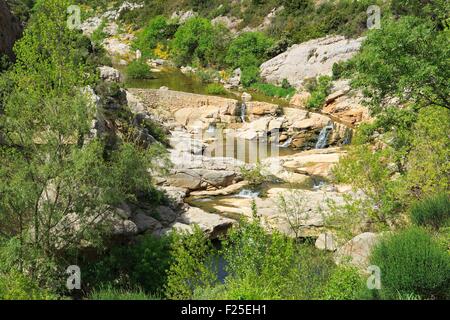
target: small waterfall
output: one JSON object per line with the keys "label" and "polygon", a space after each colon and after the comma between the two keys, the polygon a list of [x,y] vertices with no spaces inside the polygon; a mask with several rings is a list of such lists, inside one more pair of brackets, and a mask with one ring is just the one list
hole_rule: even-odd
{"label": "small waterfall", "polygon": [[345,132],[345,136],[343,141],[343,145],[349,145],[351,143],[353,135],[353,133],[352,129],[348,128],[347,128]]}
{"label": "small waterfall", "polygon": [[291,144],[293,140],[294,139],[290,138],[288,139],[283,143],[278,146],[281,148],[288,148]]}
{"label": "small waterfall", "polygon": [[241,190],[237,196],[238,197],[242,198],[253,199],[259,196],[259,192],[251,191],[253,190],[244,189],[242,190]]}
{"label": "small waterfall", "polygon": [[245,102],[242,102],[241,107],[241,113],[240,117],[242,122],[244,123],[246,122],[245,119],[247,111],[247,107]]}
{"label": "small waterfall", "polygon": [[331,121],[327,126],[322,129],[319,135],[319,137],[315,147],[315,149],[322,149],[326,147],[328,143],[329,134],[330,134],[333,129],[333,124]]}
{"label": "small waterfall", "polygon": [[216,125],[214,123],[210,123],[208,128],[207,131],[208,134],[214,134],[216,131]]}

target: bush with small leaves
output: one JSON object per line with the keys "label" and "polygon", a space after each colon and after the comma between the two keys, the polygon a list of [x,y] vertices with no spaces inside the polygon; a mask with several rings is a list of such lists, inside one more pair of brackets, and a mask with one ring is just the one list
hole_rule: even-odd
{"label": "bush with small leaves", "polygon": [[151,69],[150,68],[148,64],[147,64],[143,61],[139,60],[135,60],[128,65],[126,72],[128,77],[132,78],[133,79],[148,79],[152,77]]}
{"label": "bush with small leaves", "polygon": [[422,226],[429,226],[436,230],[443,226],[447,225],[450,221],[450,196],[445,193],[441,193],[429,197],[413,205],[410,211],[410,216],[412,221],[415,225]]}
{"label": "bush with small leaves", "polygon": [[399,232],[385,236],[373,250],[370,261],[381,269],[382,279],[382,290],[383,296],[393,299],[397,298],[398,294],[407,295],[414,294],[426,299],[440,298],[443,299],[450,297],[450,256],[443,247],[436,242],[425,230],[417,227],[413,227]]}

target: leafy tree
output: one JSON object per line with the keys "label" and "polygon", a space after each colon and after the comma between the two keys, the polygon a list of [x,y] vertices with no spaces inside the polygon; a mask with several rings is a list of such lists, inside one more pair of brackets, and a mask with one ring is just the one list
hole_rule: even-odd
{"label": "leafy tree", "polygon": [[408,193],[412,195],[414,199],[420,199],[427,195],[443,192],[448,192],[450,184],[450,164],[448,160],[450,157],[450,142],[448,138],[450,131],[450,110],[439,107],[431,107],[419,111],[418,119],[413,128],[411,142],[411,150],[407,156],[407,171],[406,186],[408,189]]}
{"label": "leafy tree", "polygon": [[173,24],[167,20],[164,16],[158,16],[151,19],[148,24],[137,36],[133,43],[133,48],[141,50],[143,57],[154,57],[154,49],[160,44],[167,45],[168,40],[173,36],[177,29],[177,25]]}
{"label": "leafy tree", "polygon": [[195,290],[202,288],[211,288],[217,281],[217,277],[214,270],[212,244],[206,237],[204,233],[200,228],[196,226],[192,234],[180,233],[174,235],[174,239],[171,248],[171,254],[174,260],[167,272],[168,278],[166,286],[166,294],[167,298],[176,300],[181,299],[192,299]]}
{"label": "leafy tree", "polygon": [[[99,245],[104,235],[110,234],[113,221],[111,207],[126,200],[133,200],[138,192],[149,190],[152,185],[147,170],[151,165],[152,158],[145,150],[141,150],[126,141],[117,144],[111,149],[106,148],[103,141],[90,135],[91,122],[97,110],[86,86],[94,83],[94,79],[79,50],[77,31],[67,29],[66,9],[72,3],[68,0],[39,0],[35,6],[35,12],[22,38],[15,46],[17,62],[8,74],[12,82],[11,89],[3,99],[4,111],[0,116],[3,139],[0,151],[0,233],[9,238],[17,238],[19,242],[16,267],[44,283],[52,278],[38,270],[36,261],[61,261],[63,252],[77,250],[82,242],[93,246]],[[54,268],[58,273],[62,270]]]}
{"label": "leafy tree", "polygon": [[272,39],[260,32],[247,32],[240,35],[231,42],[226,59],[227,63],[234,68],[240,68],[244,70],[248,67],[258,67],[266,58],[268,49],[275,43]]}
{"label": "leafy tree", "polygon": [[434,29],[431,22],[415,17],[402,17],[398,21],[389,19],[383,20],[383,29],[371,31],[363,45],[361,53],[356,57],[356,84],[364,88],[366,93],[370,98],[375,111],[380,111],[379,107],[386,104],[389,99],[394,98],[399,99],[399,103],[412,103],[418,108],[434,105],[449,109],[450,105],[449,96],[450,80],[450,49],[448,45],[449,30],[438,32]]}
{"label": "leafy tree", "polygon": [[185,65],[191,63],[197,64],[203,66],[213,65],[219,63],[221,59],[217,56],[223,52],[222,48],[228,43],[226,30],[222,27],[216,27],[208,20],[204,18],[192,18],[179,28],[175,34],[174,38],[171,43],[172,53],[178,65]]}

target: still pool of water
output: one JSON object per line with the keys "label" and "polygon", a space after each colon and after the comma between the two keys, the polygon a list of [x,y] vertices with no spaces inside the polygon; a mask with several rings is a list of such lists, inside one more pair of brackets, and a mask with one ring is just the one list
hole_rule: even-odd
{"label": "still pool of water", "polygon": [[[179,69],[173,68],[166,68],[161,72],[156,72],[152,73],[153,79],[131,79],[126,77],[126,70],[122,65],[121,67],[117,67],[125,77],[125,86],[129,88],[154,89],[158,89],[164,86],[172,90],[197,94],[209,95],[206,89],[207,85],[194,75],[183,74]],[[267,96],[259,92],[252,90],[248,91],[252,94],[253,100],[272,103],[284,106],[288,105],[288,101],[281,99]],[[240,100],[241,93],[237,91],[229,91],[224,97]]]}
{"label": "still pool of water", "polygon": [[293,155],[300,152],[287,147],[282,147],[278,144],[269,142],[264,140],[248,140],[227,135],[221,136],[214,137],[215,141],[208,146],[204,152],[204,155],[210,157],[231,157],[246,163],[258,163],[268,158]]}

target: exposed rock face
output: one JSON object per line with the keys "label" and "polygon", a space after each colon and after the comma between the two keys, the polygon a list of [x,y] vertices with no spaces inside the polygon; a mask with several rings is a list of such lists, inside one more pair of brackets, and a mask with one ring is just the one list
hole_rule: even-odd
{"label": "exposed rock face", "polygon": [[121,74],[118,70],[108,66],[103,66],[98,68],[100,72],[100,78],[103,80],[110,82],[120,82],[121,80]]}
{"label": "exposed rock face", "polygon": [[236,33],[237,33],[240,23],[244,20],[231,16],[233,17],[224,16],[220,16],[215,18],[211,21],[214,25],[216,25],[221,24],[228,28],[231,32]]}
{"label": "exposed rock face", "polygon": [[22,28],[19,22],[16,17],[12,15],[9,8],[7,4],[4,0],[0,0],[0,55],[5,54],[9,56],[12,60],[14,58],[13,49],[12,51],[15,41],[22,35]]}
{"label": "exposed rock face", "polygon": [[270,83],[279,84],[286,78],[291,85],[298,87],[308,78],[314,78],[320,75],[332,75],[332,67],[334,63],[347,60],[354,56],[360,48],[363,38],[355,39],[347,39],[342,36],[331,36],[323,38],[316,39],[300,44],[294,45],[285,52],[266,62],[261,65],[261,77]]}
{"label": "exposed rock face", "polygon": [[366,122],[371,120],[368,108],[363,104],[364,98],[362,93],[351,89],[348,80],[340,80],[335,82],[330,94],[326,99],[326,103],[322,110],[322,112],[340,120],[343,123],[349,126],[356,126],[362,122]]}
{"label": "exposed rock face", "polygon": [[190,10],[188,11],[182,12],[184,11],[177,11],[172,14],[171,19],[179,19],[177,20],[181,23],[185,23],[188,20],[192,18],[197,16],[197,13]]}
{"label": "exposed rock face", "polygon": [[[139,89],[130,89],[130,92],[135,96],[141,99],[147,111],[153,113],[160,113],[163,117],[173,120],[179,124],[184,126],[190,131],[198,129],[207,129],[211,123],[216,123],[235,124],[241,122],[241,104],[238,100],[220,97],[203,95],[167,90]],[[263,102],[250,101],[246,103],[247,106],[246,113],[251,120],[266,116],[275,116],[283,112],[281,107],[275,104]]]}
{"label": "exposed rock face", "polygon": [[380,236],[374,233],[366,232],[355,237],[349,241],[343,246],[336,251],[335,256],[335,261],[339,264],[348,262],[360,268],[366,268],[369,262],[369,258],[372,248],[378,243]]}
{"label": "exposed rock face", "polygon": [[211,214],[206,212],[201,209],[193,207],[190,207],[187,211],[180,216],[177,221],[184,224],[191,225],[197,225],[208,235],[210,239],[216,239],[222,235],[224,235],[227,231],[235,222],[234,220],[222,217],[216,214]]}

